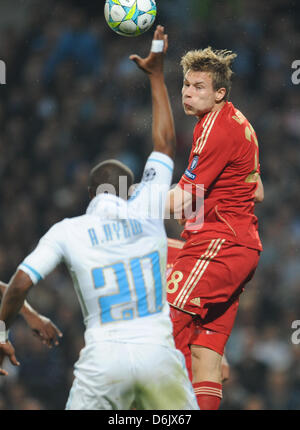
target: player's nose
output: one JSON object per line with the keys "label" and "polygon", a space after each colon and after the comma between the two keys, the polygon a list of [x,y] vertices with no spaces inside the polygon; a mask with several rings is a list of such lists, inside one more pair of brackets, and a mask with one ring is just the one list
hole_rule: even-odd
{"label": "player's nose", "polygon": [[190,98],[192,95],[192,91],[191,86],[187,87],[184,87],[183,90],[183,96],[187,98]]}

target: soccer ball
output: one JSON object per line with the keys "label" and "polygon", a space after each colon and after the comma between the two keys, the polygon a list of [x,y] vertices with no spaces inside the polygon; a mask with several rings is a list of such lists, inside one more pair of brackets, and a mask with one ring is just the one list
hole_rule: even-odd
{"label": "soccer ball", "polygon": [[125,36],[134,37],[146,32],[154,23],[156,15],[156,4],[155,0],[106,0],[104,11],[105,18],[110,28],[120,35]]}

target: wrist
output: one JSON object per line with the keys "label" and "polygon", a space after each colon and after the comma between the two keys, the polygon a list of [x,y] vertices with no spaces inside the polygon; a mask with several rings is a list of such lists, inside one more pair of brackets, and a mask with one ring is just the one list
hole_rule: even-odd
{"label": "wrist", "polygon": [[0,344],[2,343],[6,343],[8,340],[9,334],[9,330],[3,330],[5,331],[0,331]]}
{"label": "wrist", "polygon": [[37,315],[37,312],[31,307],[27,301],[25,301],[20,311],[20,313],[25,320],[28,320],[26,319]]}
{"label": "wrist", "polygon": [[152,86],[153,85],[164,85],[164,74],[165,73],[161,72],[150,73],[149,78]]}

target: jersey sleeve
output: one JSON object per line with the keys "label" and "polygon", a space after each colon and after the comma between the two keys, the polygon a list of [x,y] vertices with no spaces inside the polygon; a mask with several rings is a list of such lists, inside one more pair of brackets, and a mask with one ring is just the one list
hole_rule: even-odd
{"label": "jersey sleeve", "polygon": [[179,186],[183,189],[191,193],[199,196],[206,192],[222,171],[230,160],[232,149],[232,141],[233,141],[227,133],[218,133],[219,130],[214,130],[214,132],[205,137],[194,146],[189,160],[189,164],[179,182]]}
{"label": "jersey sleeve", "polygon": [[48,275],[63,259],[64,254],[61,243],[64,236],[64,232],[63,221],[52,226],[47,233],[41,238],[37,246],[32,253],[28,255],[18,268],[28,274],[34,284],[35,284]]}
{"label": "jersey sleeve", "polygon": [[173,173],[174,163],[170,157],[162,153],[154,151],[152,152],[147,161],[145,166],[141,183],[138,186],[129,200],[129,203],[135,214],[139,217],[146,218],[163,219],[167,194],[170,188]]}

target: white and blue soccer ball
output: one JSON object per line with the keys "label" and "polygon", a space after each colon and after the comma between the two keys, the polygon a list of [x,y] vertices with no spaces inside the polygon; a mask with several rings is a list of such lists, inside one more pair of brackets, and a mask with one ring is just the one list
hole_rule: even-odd
{"label": "white and blue soccer ball", "polygon": [[155,0],[106,0],[104,11],[105,18],[110,28],[120,35],[132,37],[137,36],[149,30],[155,21],[157,10]]}

